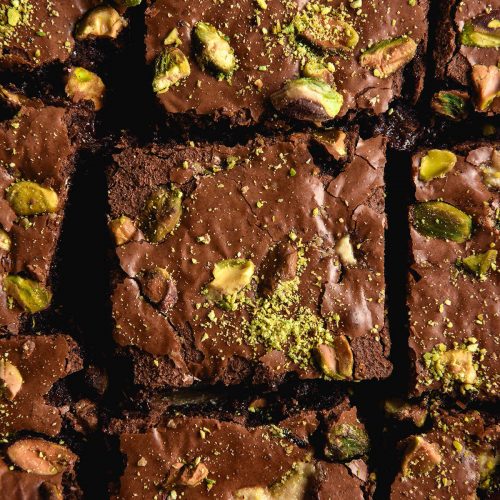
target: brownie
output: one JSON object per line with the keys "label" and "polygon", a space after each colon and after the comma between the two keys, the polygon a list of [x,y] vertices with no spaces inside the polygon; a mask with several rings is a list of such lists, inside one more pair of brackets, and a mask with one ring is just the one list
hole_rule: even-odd
{"label": "brownie", "polygon": [[500,371],[497,333],[500,327],[500,277],[497,264],[497,250],[500,244],[498,174],[500,170],[499,142],[491,143],[462,145],[454,150],[424,150],[415,155],[412,160],[416,202],[410,209],[411,235],[411,267],[408,304],[410,317],[410,335],[409,342],[414,378],[413,391],[418,394],[428,391],[451,392],[486,399],[494,399],[498,397]]}
{"label": "brownie", "polygon": [[50,392],[68,375],[82,369],[82,363],[76,343],[67,335],[34,336],[16,335],[9,338],[0,338],[0,393],[2,397],[0,403],[0,436],[5,437],[20,431],[31,431],[53,436],[59,435],[62,424],[62,417],[57,405],[50,402]]}
{"label": "brownie", "polygon": [[51,303],[50,279],[51,268],[61,228],[70,180],[74,167],[74,157],[78,140],[73,134],[73,124],[76,112],[53,106],[43,106],[39,101],[29,101],[9,92],[8,97],[20,106],[14,117],[0,124],[0,279],[2,283],[0,290],[0,331],[17,332],[27,316],[46,309]]}
{"label": "brownie", "polygon": [[62,441],[55,442],[37,437],[26,436],[0,445],[0,498],[7,500],[25,499],[36,500],[65,498],[70,500],[82,498],[82,492],[76,480],[75,465],[78,459],[77,455]]}
{"label": "brownie", "polygon": [[500,99],[497,99],[500,87],[500,71],[498,67],[498,47],[500,47],[500,37],[497,24],[500,13],[500,2],[496,0],[488,2],[479,2],[475,0],[446,0],[440,3],[441,14],[436,35],[434,54],[436,65],[437,78],[454,91],[450,92],[443,91],[438,98],[445,110],[444,114],[456,117],[461,115],[471,95],[476,111],[497,114],[500,110]]}
{"label": "brownie", "polygon": [[415,98],[420,94],[425,71],[423,60],[427,37],[427,0],[404,2],[393,0],[354,2],[331,1],[291,2],[243,0],[235,4],[215,3],[209,0],[198,1],[154,0],[146,12],[146,60],[153,68],[153,91],[157,93],[159,102],[168,115],[183,114],[195,119],[206,115],[210,120],[224,118],[232,124],[247,125],[271,116],[276,110],[289,117],[307,121],[322,122],[343,116],[349,111],[368,110],[378,114],[387,111],[392,100],[401,95],[405,80]]}
{"label": "brownie", "polygon": [[[119,434],[121,453],[126,456],[126,467],[121,478],[119,490],[113,498],[130,498],[138,496],[142,498],[212,498],[224,499],[241,498],[269,498],[362,499],[371,497],[372,484],[365,458],[369,445],[368,436],[353,407],[344,403],[328,412],[301,411],[286,419],[268,424],[252,426],[241,419],[226,421],[213,417],[179,415],[171,417],[165,416],[157,425],[145,429],[141,428],[140,421],[115,423],[113,431]],[[314,449],[319,443],[325,447],[326,452]]]}
{"label": "brownie", "polygon": [[441,410],[434,417],[434,423],[427,432],[409,437],[402,444],[404,448],[400,469],[392,485],[390,498],[394,500],[406,498],[417,499],[434,499],[497,498],[500,493],[500,479],[498,467],[498,452],[500,444],[500,425],[490,417],[473,410],[463,413],[449,412]]}
{"label": "brownie", "polygon": [[[323,377],[342,380],[386,378],[392,369],[387,358],[390,344],[384,317],[384,188],[385,140],[381,136],[356,143],[340,130],[326,135],[295,134],[288,138],[257,138],[244,146],[198,145],[127,147],[115,155],[109,178],[110,227],[115,239],[120,272],[116,275],[112,297],[115,341],[126,350],[133,363],[136,382],[150,387],[187,386],[199,381],[229,385],[252,379],[254,383],[277,383],[290,373],[304,379]],[[349,160],[349,149],[355,150]]]}

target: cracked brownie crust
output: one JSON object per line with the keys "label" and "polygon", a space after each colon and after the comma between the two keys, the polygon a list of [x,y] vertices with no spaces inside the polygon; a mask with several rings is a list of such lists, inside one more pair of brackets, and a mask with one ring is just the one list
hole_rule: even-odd
{"label": "cracked brownie crust", "polygon": [[[342,164],[328,154],[325,166],[318,165],[310,149],[316,138],[299,134],[287,139],[258,139],[245,146],[227,148],[220,146],[191,146],[128,148],[114,156],[115,164],[109,175],[110,226],[117,242],[116,252],[121,270],[113,291],[114,339],[120,346],[133,346],[136,380],[146,385],[189,385],[197,380],[235,384],[253,376],[255,382],[279,382],[289,372],[304,378],[326,377],[340,379],[385,378],[392,368],[387,358],[389,343],[384,317],[384,190],[385,140],[381,137],[358,142],[352,160]],[[171,230],[164,233],[157,215]]]}

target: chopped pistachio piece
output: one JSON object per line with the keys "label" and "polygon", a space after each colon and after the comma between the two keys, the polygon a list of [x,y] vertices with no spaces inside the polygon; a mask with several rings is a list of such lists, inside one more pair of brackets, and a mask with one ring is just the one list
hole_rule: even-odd
{"label": "chopped pistachio piece", "polygon": [[152,86],[155,93],[160,94],[168,91],[171,87],[189,76],[191,72],[189,61],[183,52],[177,48],[168,48],[159,54],[155,62],[155,71]]}
{"label": "chopped pistachio piece", "polygon": [[343,103],[343,97],[329,85],[323,81],[312,78],[301,78],[288,81],[282,88],[271,96],[271,101],[273,105],[277,110],[290,117],[295,119],[316,122],[321,122],[333,119],[339,112]]}
{"label": "chopped pistachio piece", "polygon": [[178,224],[182,213],[182,201],[183,193],[178,189],[161,186],[150,196],[146,202],[145,207],[141,215],[141,227],[148,241],[155,243],[159,243],[165,240],[168,234],[172,233]]}
{"label": "chopped pistachio piece", "polygon": [[78,24],[75,37],[79,40],[94,37],[104,37],[116,39],[123,28],[127,26],[127,21],[122,17],[120,15],[117,10],[110,6],[106,5],[100,5],[87,12],[79,24]]}
{"label": "chopped pistachio piece", "polygon": [[435,178],[443,176],[453,169],[457,161],[457,157],[453,152],[446,150],[430,149],[420,162],[419,173],[419,179],[425,182],[427,182]]}
{"label": "chopped pistachio piece", "polygon": [[96,111],[102,109],[105,90],[105,86],[101,78],[96,74],[81,67],[75,67],[71,69],[65,88],[66,95],[75,103],[85,99],[93,102]]}
{"label": "chopped pistachio piece", "polygon": [[339,257],[342,264],[347,267],[354,266],[356,265],[357,261],[354,255],[354,251],[350,239],[350,235],[346,235],[339,239],[335,246],[335,250]]}
{"label": "chopped pistachio piece", "polygon": [[485,185],[491,188],[495,189],[500,190],[500,152],[495,149],[492,151],[491,164],[486,164],[481,166],[482,175]]}
{"label": "chopped pistachio piece", "polygon": [[438,201],[429,201],[416,204],[413,208],[413,224],[416,230],[423,235],[434,238],[453,241],[461,244],[470,238],[472,230],[472,219],[467,214],[450,204]]}
{"label": "chopped pistachio piece", "polygon": [[461,262],[464,267],[472,273],[479,277],[485,277],[488,272],[491,268],[495,269],[496,265],[497,254],[498,254],[497,250],[491,249],[484,253],[474,254],[464,258]]}
{"label": "chopped pistachio piece", "polygon": [[402,36],[397,38],[384,40],[374,44],[363,52],[360,58],[360,62],[361,66],[373,70],[373,74],[378,78],[387,78],[410,62],[414,57],[416,53],[417,45],[411,37],[406,36]]}
{"label": "chopped pistachio piece", "polygon": [[134,7],[140,5],[142,2],[142,0],[116,0],[118,4],[127,7]]}
{"label": "chopped pistachio piece", "polygon": [[461,33],[461,44],[468,46],[486,48],[496,48],[500,47],[500,10],[496,10],[476,17],[465,22],[464,26]]}
{"label": "chopped pistachio piece", "polygon": [[432,360],[431,367],[432,371],[436,374],[438,378],[443,378],[459,382],[463,384],[475,384],[477,377],[477,373],[474,366],[473,353],[467,349],[451,349],[436,353],[435,359]]}
{"label": "chopped pistachio piece", "polygon": [[274,500],[298,500],[306,498],[306,495],[310,478],[315,474],[315,467],[312,463],[304,462],[299,462],[294,464],[294,466],[292,470],[270,488],[271,498]]}
{"label": "chopped pistachio piece", "polygon": [[255,266],[251,260],[241,259],[226,259],[215,264],[213,271],[213,279],[208,286],[210,296],[216,300],[226,295],[232,295],[238,292],[250,284],[254,272]]}
{"label": "chopped pistachio piece", "polygon": [[312,45],[322,50],[330,52],[345,51],[351,51],[355,48],[359,41],[359,35],[352,25],[339,17],[315,12],[313,15],[307,12],[296,17],[294,21],[294,26],[300,36]]}
{"label": "chopped pistachio piece", "polygon": [[254,486],[256,487],[250,487],[242,488],[236,491],[234,495],[235,500],[272,500],[271,494],[268,488],[264,487]]}
{"label": "chopped pistachio piece", "polygon": [[426,474],[432,470],[441,463],[442,457],[438,447],[436,444],[428,442],[422,436],[415,436],[411,437],[404,455],[401,468],[404,477],[418,477]]}
{"label": "chopped pistachio piece", "polygon": [[495,471],[500,464],[500,453],[496,450],[482,450],[476,455],[476,459],[479,467],[480,479],[480,484],[479,488],[485,490],[489,489],[492,484],[492,479],[494,481]]}
{"label": "chopped pistachio piece", "polygon": [[66,447],[43,439],[35,438],[18,440],[7,448],[7,454],[10,460],[18,467],[28,472],[45,476],[51,476],[65,471],[72,467],[77,460],[77,456]]}
{"label": "chopped pistachio piece", "polygon": [[236,68],[236,58],[233,50],[229,43],[228,37],[218,30],[211,24],[203,22],[198,22],[195,27],[193,32],[197,51],[197,55],[200,65],[225,76],[230,76]]}
{"label": "chopped pistachio piece", "polygon": [[352,460],[361,456],[367,453],[370,445],[368,435],[362,426],[348,423],[338,423],[332,425],[328,431],[327,436],[327,444],[325,448],[325,455],[332,460],[345,462]]}
{"label": "chopped pistachio piece", "polygon": [[346,379],[351,379],[353,375],[354,359],[350,345],[347,339],[344,335],[334,336],[333,345],[320,344],[315,349],[314,353],[319,366],[322,372],[328,377],[339,380]]}
{"label": "chopped pistachio piece", "polygon": [[437,113],[450,119],[458,121],[467,118],[470,98],[466,92],[454,90],[448,91],[438,91],[433,97],[431,104],[432,109]]}
{"label": "chopped pistachio piece", "polygon": [[3,286],[7,294],[15,300],[26,311],[32,313],[32,314],[46,309],[50,304],[52,297],[52,293],[41,284],[33,280],[16,275],[7,275],[3,281]]}
{"label": "chopped pistachio piece", "polygon": [[8,190],[7,199],[12,208],[17,215],[26,216],[48,213],[53,213],[57,211],[59,202],[58,195],[53,189],[41,186],[42,185],[29,181],[20,181],[11,185]]}
{"label": "chopped pistachio piece", "polygon": [[205,464],[202,462],[198,462],[200,463],[187,465],[183,468],[179,478],[177,481],[178,484],[183,486],[194,487],[200,484],[204,480],[208,477],[209,471]]}
{"label": "chopped pistachio piece", "polygon": [[475,100],[476,108],[480,111],[487,111],[495,99],[500,96],[500,69],[496,66],[474,65],[472,69],[472,80],[475,92]]}
{"label": "chopped pistachio piece", "polygon": [[0,227],[0,250],[2,250],[6,252],[9,252],[11,247],[11,239],[8,233],[2,229]]}
{"label": "chopped pistachio piece", "polygon": [[346,143],[347,135],[343,130],[337,129],[322,131],[314,133],[313,139],[324,148],[336,161],[344,158],[347,156],[347,150]]}
{"label": "chopped pistachio piece", "polygon": [[137,231],[137,229],[133,220],[126,216],[121,216],[115,219],[114,219],[109,222],[108,226],[110,230],[113,235],[116,245],[119,246],[124,244],[131,240]]}
{"label": "chopped pistachio piece", "polygon": [[311,78],[322,81],[330,85],[334,85],[334,76],[332,72],[323,64],[315,60],[309,60],[303,67],[301,71],[302,76],[307,78]]}
{"label": "chopped pistachio piece", "polygon": [[2,397],[10,401],[14,400],[16,396],[21,389],[23,383],[23,379],[21,374],[17,367],[7,359],[2,357],[0,360],[0,401]]}

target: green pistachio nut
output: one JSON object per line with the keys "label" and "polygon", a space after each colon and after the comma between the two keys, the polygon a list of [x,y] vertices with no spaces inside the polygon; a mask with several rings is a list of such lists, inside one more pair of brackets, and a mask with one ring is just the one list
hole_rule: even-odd
{"label": "green pistachio nut", "polygon": [[272,500],[272,497],[268,487],[253,486],[255,487],[250,487],[242,488],[236,491],[234,495],[235,500]]}
{"label": "green pistachio nut", "polygon": [[406,36],[402,36],[397,38],[384,40],[374,44],[363,52],[360,58],[360,62],[361,66],[370,69],[377,78],[387,78],[410,62],[414,57],[416,53],[417,45],[411,37]]}
{"label": "green pistachio nut", "polygon": [[217,300],[227,295],[232,295],[240,291],[250,284],[255,268],[254,264],[251,260],[243,259],[226,259],[216,263],[213,270],[213,279],[208,286],[209,295],[212,299]]}
{"label": "green pistachio nut", "polygon": [[142,2],[142,0],[117,0],[117,4],[118,4],[125,7],[134,7],[139,6]]}
{"label": "green pistachio nut", "polygon": [[493,189],[500,190],[500,151],[495,149],[494,148],[491,158],[491,162],[485,164],[481,166],[481,170],[484,183],[489,188]]}
{"label": "green pistachio nut", "polygon": [[485,48],[496,48],[500,47],[500,10],[495,10],[485,14],[481,15],[467,21],[464,25],[460,37],[462,45]]}
{"label": "green pistachio nut", "polygon": [[314,474],[316,470],[314,464],[307,462],[297,462],[291,470],[287,473],[285,477],[271,486],[270,490],[271,498],[274,500],[282,500],[303,499],[307,498],[308,487],[310,479]]}
{"label": "green pistachio nut", "polygon": [[3,399],[10,401],[14,400],[16,396],[21,389],[24,381],[18,368],[6,358],[0,357],[0,401]]}
{"label": "green pistachio nut", "polygon": [[314,349],[313,353],[316,359],[317,363],[323,374],[330,378],[339,380],[348,379],[352,379],[354,363],[354,356],[347,338],[343,335],[334,336],[333,345],[320,344]]}
{"label": "green pistachio nut", "polygon": [[301,78],[288,81],[282,88],[271,96],[271,101],[274,107],[280,112],[294,119],[315,122],[321,122],[333,119],[339,112],[343,103],[343,97],[329,85],[323,81],[312,78]]}
{"label": "green pistachio nut", "polygon": [[108,226],[114,238],[116,246],[119,246],[124,244],[131,240],[136,233],[137,229],[135,224],[133,220],[126,216],[121,216],[115,219],[114,219],[109,222]]}
{"label": "green pistachio nut", "polygon": [[435,178],[444,176],[453,169],[457,161],[456,155],[452,151],[433,149],[428,151],[426,155],[421,158],[419,170],[419,179],[425,182],[427,182]]}
{"label": "green pistachio nut", "polygon": [[356,425],[348,423],[336,423],[329,428],[327,435],[327,444],[325,448],[325,455],[329,458],[336,461],[346,462],[362,456],[368,452],[370,444],[368,435],[365,430],[361,425]]}
{"label": "green pistachio nut", "polygon": [[476,454],[476,459],[479,467],[480,481],[479,489],[488,490],[494,485],[495,475],[495,471],[497,471],[500,464],[500,453],[496,450],[483,449]]}
{"label": "green pistachio nut", "polygon": [[334,76],[332,72],[322,63],[315,60],[308,60],[301,70],[302,77],[311,78],[322,81],[330,85],[334,85]]}
{"label": "green pistachio nut", "polygon": [[78,25],[75,34],[75,38],[79,40],[90,38],[110,38],[115,39],[127,24],[127,21],[119,14],[117,10],[110,6],[106,5],[101,5],[88,11]]}
{"label": "green pistachio nut", "polygon": [[474,384],[477,379],[477,372],[475,366],[474,366],[473,353],[466,349],[452,349],[439,353],[439,358],[436,363],[436,367],[438,372],[442,373],[444,377],[465,384]]}
{"label": "green pistachio nut", "polygon": [[141,215],[140,224],[142,229],[148,241],[155,243],[159,243],[165,240],[168,235],[173,232],[180,220],[182,213],[182,192],[176,188],[169,188],[165,186],[160,186],[148,199]]}
{"label": "green pistachio nut", "polygon": [[429,237],[446,240],[450,240],[461,244],[470,238],[472,230],[472,219],[467,214],[450,204],[439,201],[429,201],[416,204],[413,208],[413,225],[418,232],[423,235]]}
{"label": "green pistachio nut", "polygon": [[65,88],[66,95],[75,103],[84,100],[88,100],[92,102],[96,111],[102,109],[105,90],[105,86],[101,78],[96,74],[81,67],[75,67],[71,69]]}
{"label": "green pistachio nut", "polygon": [[495,65],[487,66],[478,64],[473,66],[472,71],[472,81],[475,93],[475,105],[478,110],[483,112],[488,111],[494,100],[498,97],[500,97],[500,69]]}
{"label": "green pistachio nut", "polygon": [[7,200],[14,211],[17,215],[26,216],[48,213],[53,213],[57,211],[59,203],[58,195],[53,189],[44,187],[34,182],[28,181],[19,181],[9,187],[7,195]]}
{"label": "green pistachio nut", "polygon": [[6,252],[9,252],[11,248],[11,239],[8,233],[2,229],[0,227],[0,250],[2,250]]}
{"label": "green pistachio nut", "polygon": [[227,77],[231,75],[236,68],[236,59],[234,51],[228,41],[228,37],[218,30],[211,24],[204,22],[198,22],[195,26],[193,32],[197,55],[199,62],[202,67],[206,67],[218,74],[221,74]]}
{"label": "green pistachio nut", "polygon": [[294,21],[294,27],[302,38],[312,45],[322,50],[335,53],[339,51],[351,51],[355,48],[359,41],[359,36],[357,32],[351,24],[335,16],[318,13],[311,14],[306,13],[296,17]]}
{"label": "green pistachio nut", "polygon": [[469,256],[465,258],[461,261],[462,265],[470,272],[481,278],[485,277],[490,269],[496,269],[497,250],[491,249],[484,253],[474,254]]}
{"label": "green pistachio nut", "polygon": [[420,477],[426,475],[442,462],[442,457],[438,445],[429,442],[421,436],[412,436],[409,441],[402,461],[401,470],[404,477]]}
{"label": "green pistachio nut", "polygon": [[452,90],[448,91],[438,91],[433,97],[431,104],[432,109],[437,113],[452,120],[459,121],[467,118],[470,99],[468,93],[461,91]]}
{"label": "green pistachio nut", "polygon": [[183,52],[177,48],[168,48],[159,54],[155,62],[155,71],[152,86],[155,93],[160,94],[168,91],[171,87],[189,76],[191,72],[189,61]]}
{"label": "green pistachio nut", "polygon": [[26,312],[32,313],[32,314],[46,309],[50,304],[52,297],[51,292],[38,282],[16,275],[7,275],[3,281],[3,287],[8,296],[12,297]]}

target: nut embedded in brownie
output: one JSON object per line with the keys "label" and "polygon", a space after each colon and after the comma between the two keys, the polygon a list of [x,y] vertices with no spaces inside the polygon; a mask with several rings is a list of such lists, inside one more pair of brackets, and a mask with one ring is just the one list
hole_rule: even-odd
{"label": "nut embedded in brownie", "polygon": [[500,379],[497,333],[500,327],[500,277],[497,265],[497,255],[500,242],[499,212],[500,202],[499,192],[500,156],[499,143],[484,143],[477,145],[464,145],[452,151],[434,149],[422,151],[413,157],[413,178],[416,201],[410,211],[412,261],[408,302],[410,317],[410,349],[414,367],[414,391],[419,394],[426,391],[456,392],[473,397],[492,399],[498,398]]}
{"label": "nut embedded in brownie", "polygon": [[226,118],[231,124],[246,125],[257,122],[277,112],[289,118],[315,122],[324,122],[344,115],[350,110],[369,110],[378,114],[387,111],[392,98],[401,96],[404,79],[412,88],[415,99],[421,93],[425,71],[423,60],[427,38],[427,0],[403,2],[393,0],[354,2],[332,1],[291,2],[243,0],[237,3],[202,1],[154,0],[146,12],[146,59],[154,71],[153,88],[163,109],[169,114],[187,114],[192,118],[206,116],[215,119]]}
{"label": "nut embedded in brownie", "polygon": [[[258,383],[280,383],[288,373],[303,378],[358,380],[387,377],[392,369],[388,359],[389,341],[384,312],[384,189],[385,141],[381,136],[356,143],[343,132],[317,136],[298,133],[287,139],[257,139],[242,147],[195,145],[167,147],[154,144],[146,148],[127,147],[114,156],[115,163],[109,175],[110,228],[114,236],[119,264],[113,295],[114,339],[132,358],[136,382],[150,387],[187,386],[199,380],[210,383],[236,384],[248,379]],[[339,151],[346,157],[350,141],[355,149],[351,160],[335,161]]]}

